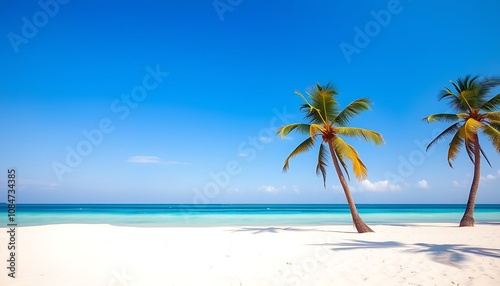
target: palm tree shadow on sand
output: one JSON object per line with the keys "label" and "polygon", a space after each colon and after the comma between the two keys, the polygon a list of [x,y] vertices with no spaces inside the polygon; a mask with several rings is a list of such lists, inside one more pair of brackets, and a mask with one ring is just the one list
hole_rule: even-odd
{"label": "palm tree shadow on sand", "polygon": [[363,249],[392,248],[401,248],[402,252],[417,253],[426,253],[433,261],[444,264],[456,267],[461,268],[460,263],[463,263],[467,261],[470,255],[476,255],[485,257],[500,258],[500,249],[492,248],[475,247],[459,244],[432,244],[424,243],[406,244],[394,241],[389,241],[379,242],[359,240],[350,240],[350,242],[338,243],[334,244],[330,243],[324,244],[318,244],[321,246],[333,246],[332,251],[345,251]]}

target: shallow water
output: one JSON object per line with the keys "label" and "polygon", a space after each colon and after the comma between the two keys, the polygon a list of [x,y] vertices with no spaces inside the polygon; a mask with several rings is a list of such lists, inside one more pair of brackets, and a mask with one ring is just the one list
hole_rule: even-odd
{"label": "shallow water", "polygon": [[[259,204],[233,205],[206,205],[150,204],[18,204],[16,208],[16,223],[20,226],[28,226],[69,223],[106,224],[130,226],[245,226],[258,225],[262,226],[281,225],[311,225],[352,224],[348,206],[335,204],[279,205],[274,204],[266,205]],[[367,224],[394,224],[435,222],[452,223],[459,223],[466,205],[451,205],[447,204],[437,205],[383,204],[359,204],[358,211]],[[476,205],[475,220],[479,223],[500,223],[500,204],[493,205]],[[7,223],[7,205],[0,205],[0,211],[6,215],[1,216],[5,227]]]}

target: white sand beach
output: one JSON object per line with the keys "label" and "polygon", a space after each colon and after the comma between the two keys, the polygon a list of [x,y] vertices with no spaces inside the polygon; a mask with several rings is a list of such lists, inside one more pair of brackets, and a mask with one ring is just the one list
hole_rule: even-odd
{"label": "white sand beach", "polygon": [[0,285],[48,285],[52,286],[85,285],[121,286],[146,285],[385,285],[500,285],[500,225],[478,225],[472,228],[460,228],[453,224],[432,224],[388,225],[372,225],[375,233],[357,234],[351,226],[241,227],[142,228],[105,225],[54,225],[17,228],[16,279],[7,276],[7,228],[0,229],[0,254],[2,261]]}

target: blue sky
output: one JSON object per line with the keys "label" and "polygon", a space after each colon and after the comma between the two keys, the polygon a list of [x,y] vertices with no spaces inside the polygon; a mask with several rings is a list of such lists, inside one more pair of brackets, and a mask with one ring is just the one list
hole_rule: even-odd
{"label": "blue sky", "polygon": [[[16,168],[18,175],[18,202],[37,203],[345,203],[333,167],[329,171],[326,191],[315,173],[316,151],[295,158],[288,173],[280,172],[284,159],[303,139],[299,134],[283,140],[273,135],[276,127],[304,119],[298,109],[301,100],[295,93],[317,83],[332,82],[339,91],[338,101],[344,106],[359,97],[368,97],[374,102],[373,109],[352,121],[352,125],[375,130],[383,134],[387,144],[379,147],[356,140],[348,140],[358,151],[369,170],[368,181],[351,183],[356,203],[465,203],[473,167],[464,152],[457,159],[452,170],[446,161],[447,141],[426,153],[421,150],[444,125],[423,123],[420,119],[429,114],[450,111],[445,102],[437,102],[437,92],[450,81],[467,74],[496,75],[500,74],[500,39],[498,35],[500,3],[496,1],[313,1],[155,1],[24,1],[6,0],[1,3],[0,84],[0,169],[5,171],[1,189],[6,190],[7,168]],[[500,203],[500,157],[490,146],[485,144],[493,168],[483,164],[478,203]]]}

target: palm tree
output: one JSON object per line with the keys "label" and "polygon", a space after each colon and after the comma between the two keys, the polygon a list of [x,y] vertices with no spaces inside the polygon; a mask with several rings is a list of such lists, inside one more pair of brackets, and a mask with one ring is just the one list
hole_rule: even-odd
{"label": "palm tree", "polygon": [[446,87],[439,95],[439,100],[445,99],[448,100],[450,105],[457,113],[449,114],[436,114],[423,118],[428,122],[440,121],[453,123],[428,144],[427,150],[445,137],[453,136],[449,144],[448,155],[448,164],[453,167],[452,162],[456,157],[463,145],[469,157],[474,166],[474,173],[465,212],[460,222],[460,226],[474,226],[474,220],[473,215],[480,178],[480,164],[481,154],[485,159],[491,167],[491,165],[480,144],[478,133],[483,133],[490,140],[497,152],[500,152],[500,111],[498,111],[500,104],[500,94],[490,97],[488,95],[492,89],[500,84],[500,78],[493,78],[491,77],[480,80],[478,76],[467,75],[466,77],[457,80],[457,83],[450,81],[454,90]]}
{"label": "palm tree", "polygon": [[345,127],[353,117],[366,110],[370,109],[371,101],[365,97],[354,101],[347,106],[343,110],[339,111],[338,103],[335,98],[337,92],[329,83],[323,87],[319,84],[306,90],[310,102],[298,91],[294,92],[298,95],[306,102],[301,105],[301,109],[307,113],[305,117],[310,123],[295,123],[280,127],[276,133],[284,137],[294,130],[300,133],[307,134],[308,138],[298,145],[286,159],[284,164],[283,171],[286,172],[289,167],[289,160],[293,157],[312,148],[316,142],[316,138],[320,135],[322,140],[319,149],[318,161],[316,169],[317,175],[322,175],[325,189],[326,187],[326,170],[329,151],[337,174],[344,191],[351,213],[354,225],[359,233],[370,232],[374,232],[362,220],[357,210],[348,185],[340,166],[342,166],[349,179],[347,167],[345,161],[347,160],[351,161],[354,174],[358,180],[362,180],[366,178],[367,174],[367,170],[355,149],[344,141],[339,135],[362,138],[379,145],[385,141],[379,133],[369,130],[359,128]]}

